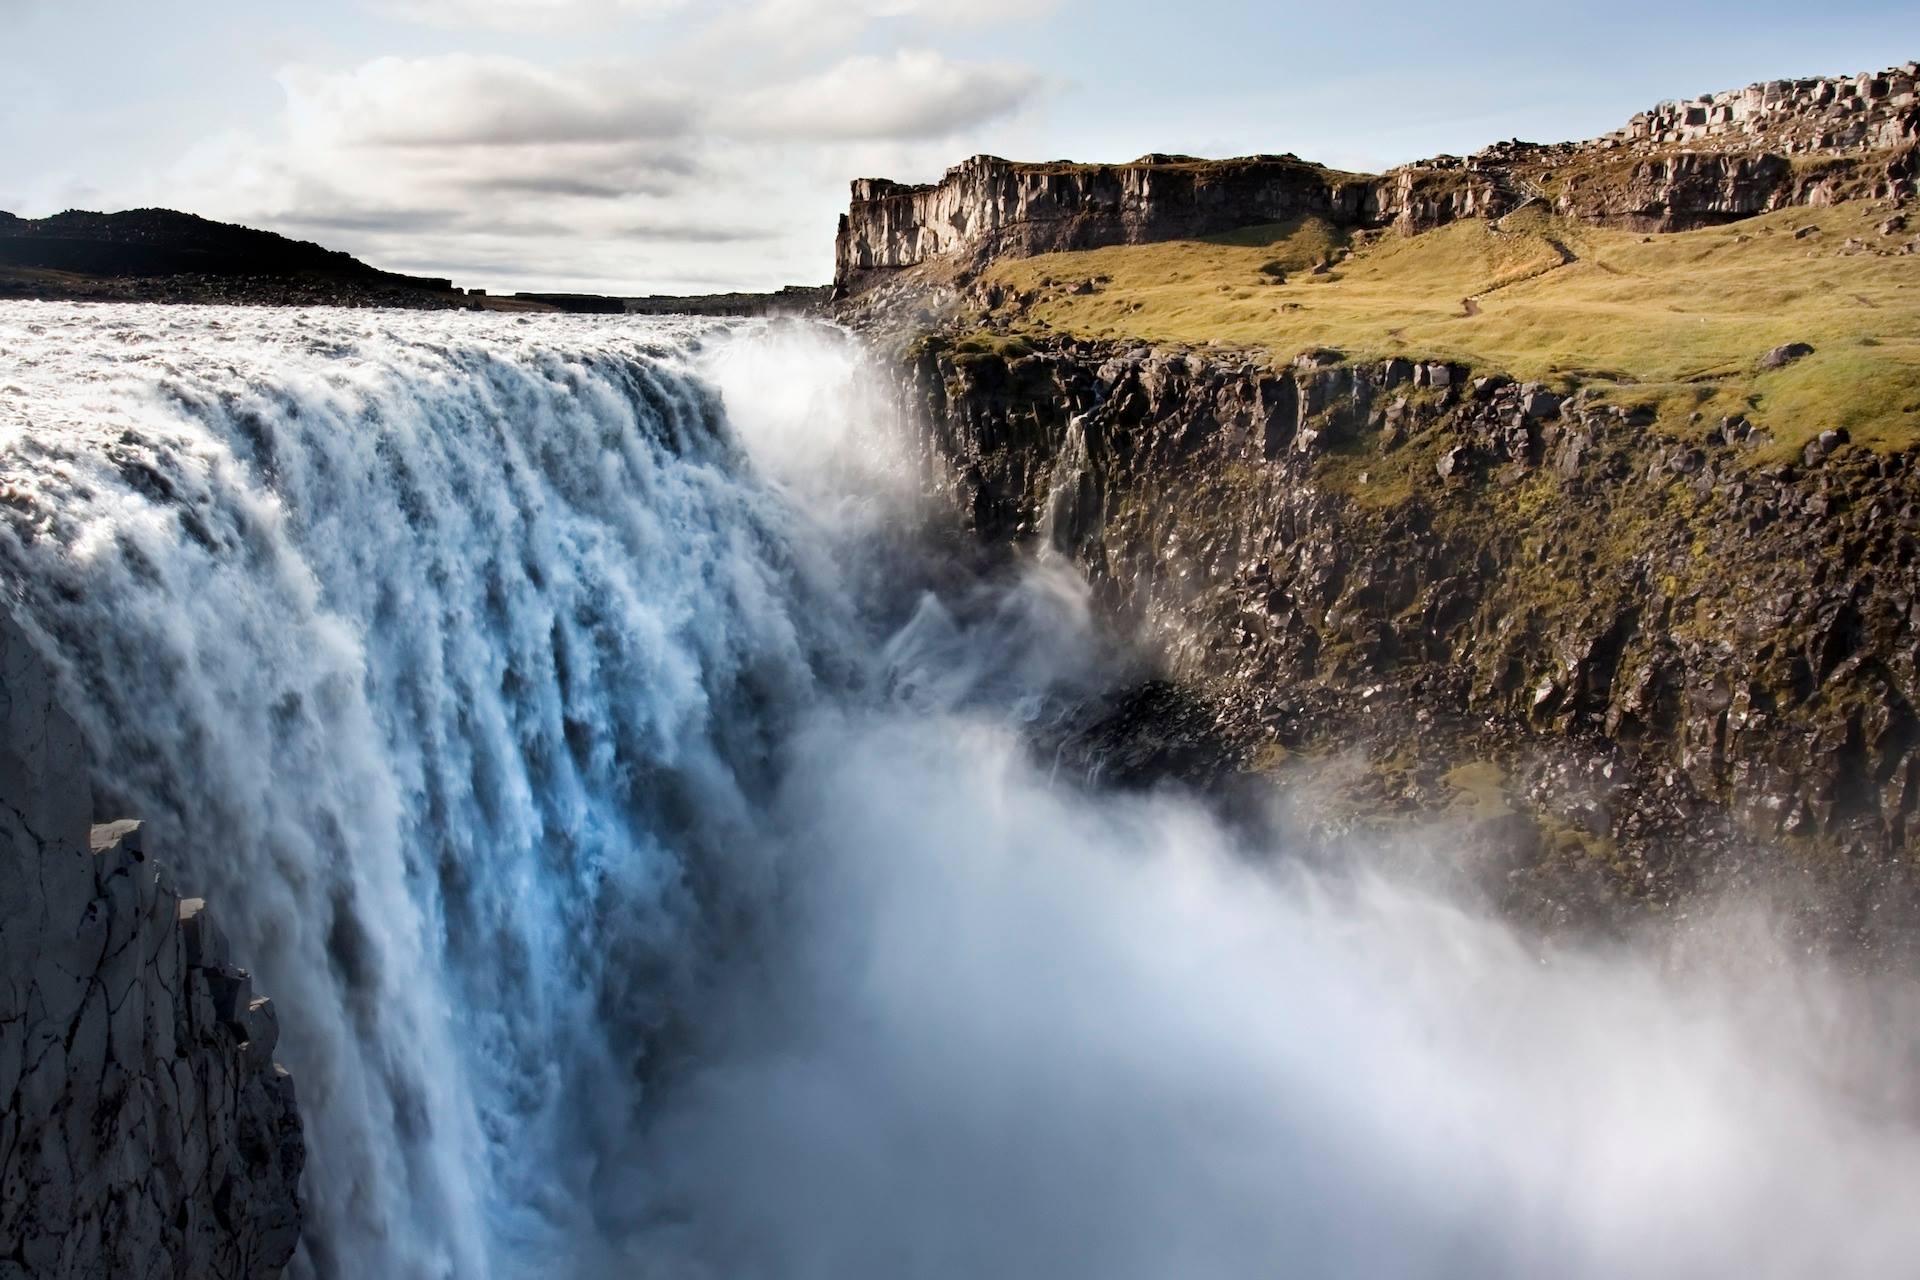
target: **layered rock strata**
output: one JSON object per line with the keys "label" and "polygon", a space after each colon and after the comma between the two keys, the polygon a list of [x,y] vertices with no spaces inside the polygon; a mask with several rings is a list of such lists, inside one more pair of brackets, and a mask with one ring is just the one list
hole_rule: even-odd
{"label": "layered rock strata", "polygon": [[1642,113],[1624,130],[1586,143],[1494,145],[1472,157],[1439,156],[1375,176],[1337,172],[1287,155],[1212,161],[1152,154],[1126,165],[1020,164],[990,156],[974,156],[930,185],[906,185],[879,179],[857,180],[836,241],[836,278],[843,291],[857,291],[879,273],[934,262],[964,275],[997,258],[1202,236],[1309,215],[1354,228],[1390,226],[1411,234],[1466,217],[1496,218],[1539,200],[1563,216],[1647,230],[1683,229],[1797,205],[1818,205],[1855,195],[1900,196],[1913,191],[1920,132],[1912,63],[1874,75],[1760,84]]}
{"label": "layered rock strata", "polygon": [[51,677],[19,631],[0,618],[0,846],[8,863],[0,882],[0,1248],[0,1277],[262,1280],[279,1275],[294,1253],[301,1225],[297,1188],[305,1154],[291,1079],[273,1060],[277,1029],[273,1009],[232,962],[203,902],[181,899],[134,821],[94,825],[86,755],[77,726],[56,704]]}
{"label": "layered rock strata", "polygon": [[950,170],[937,185],[909,186],[875,178],[853,183],[853,212],[842,220],[835,256],[842,280],[872,269],[906,267],[935,257],[968,256],[983,260],[1004,254],[1027,255],[1208,234],[1240,226],[1312,214],[1347,224],[1368,217],[1374,190],[1372,179],[1339,173],[1286,156],[1214,162],[1152,155],[1128,165],[1017,164],[993,156],[976,156]]}

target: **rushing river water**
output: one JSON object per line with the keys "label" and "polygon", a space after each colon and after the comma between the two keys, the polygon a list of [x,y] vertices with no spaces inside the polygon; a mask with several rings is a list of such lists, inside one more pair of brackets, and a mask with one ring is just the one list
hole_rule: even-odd
{"label": "rushing river water", "polygon": [[1640,1276],[1910,1275],[1920,1251],[1915,989],[1905,978],[1847,979],[1780,950],[1761,916],[1729,906],[1635,948],[1543,950],[1463,902],[1383,874],[1306,869],[1173,795],[1103,795],[1053,780],[1024,747],[1030,724],[1099,689],[1106,663],[1080,588],[1055,565],[969,570],[929,535],[952,517],[923,499],[914,446],[853,341],[816,326],[420,314],[0,304],[0,564],[10,608],[59,669],[112,808],[146,818],[187,891],[204,894],[278,1011],[309,1141],[302,1273],[329,1277]]}

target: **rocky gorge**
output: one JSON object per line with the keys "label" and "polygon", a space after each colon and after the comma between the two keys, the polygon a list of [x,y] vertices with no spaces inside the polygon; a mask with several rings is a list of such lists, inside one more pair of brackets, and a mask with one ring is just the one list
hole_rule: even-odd
{"label": "rocky gorge", "polygon": [[[1675,1273],[1912,1256],[1903,1185],[1905,1051],[1821,1038],[1884,992],[1833,978],[1899,973],[1920,955],[1920,394],[1896,378],[1914,338],[1883,275],[1915,260],[1916,66],[1775,83],[1661,106],[1588,143],[1508,143],[1366,176],[1282,156],[1029,164],[977,156],[924,187],[862,179],[837,239],[832,324],[635,317],[824,308],[813,291],[684,299],[473,295],[159,211],[0,226],[21,298],[0,305],[1,407],[0,823],[11,861],[0,909],[0,1276],[892,1275],[1011,1274],[1046,1256],[1104,1275],[1247,1274],[1288,1246],[1330,1274],[1402,1274],[1452,1249],[1483,1275]],[[1671,303],[1693,263],[1765,252],[1741,279],[1811,263],[1845,305],[1786,335],[1741,316],[1731,346],[1646,374],[1647,341],[1606,362],[1527,329],[1530,313],[1582,329],[1584,295],[1548,300],[1484,342],[1537,364],[1504,363],[1451,338],[1541,282],[1618,277],[1656,299],[1621,322],[1709,323]],[[1228,298],[1287,340],[1143,338],[1169,258],[1118,282],[1083,254],[1177,244],[1218,257],[1168,312]],[[1771,908],[1785,940],[1695,966],[1686,921],[1724,893]],[[364,311],[69,306],[67,297],[370,304]],[[1670,1132],[1707,1133],[1700,1167],[1648,1169]],[[1401,852],[1440,864],[1440,880],[1367,878]],[[1533,1238],[1512,1226],[1526,1198],[1572,1207]],[[1319,1212],[1322,1201],[1391,1206],[1390,1229]],[[1650,1221],[1686,1244],[1652,1257],[1635,1234]],[[578,311],[441,317],[397,307]],[[1814,393],[1872,383],[1843,416]]]}
{"label": "rocky gorge", "polygon": [[1920,460],[1818,440],[1798,463],[1753,466],[1745,423],[1724,423],[1705,447],[1664,439],[1649,419],[1594,400],[1443,364],[1356,364],[1316,351],[1281,372],[1215,353],[1171,353],[1080,341],[1014,347],[924,338],[905,356],[906,382],[975,528],[990,540],[1042,540],[1078,565],[1110,608],[1160,637],[1173,673],[1208,693],[1244,767],[1277,773],[1351,749],[1365,761],[1346,803],[1366,823],[1462,811],[1504,854],[1502,896],[1548,921],[1675,905],[1689,889],[1757,870],[1773,850],[1802,850],[1790,871],[1827,927],[1872,932],[1870,914],[1909,901],[1920,771],[1915,630],[1920,629]]}
{"label": "rocky gorge", "polygon": [[[847,316],[891,343],[905,393],[974,528],[987,540],[1046,546],[1076,564],[1111,611],[1158,638],[1174,678],[1200,693],[1236,767],[1265,775],[1340,777],[1318,820],[1336,831],[1447,817],[1491,850],[1491,890],[1521,916],[1582,927],[1677,911],[1701,887],[1767,883],[1823,938],[1905,950],[1919,885],[1912,862],[1920,813],[1920,563],[1920,454],[1909,444],[1856,445],[1846,430],[1808,430],[1789,451],[1744,414],[1689,415],[1610,382],[1517,380],[1499,366],[1438,357],[1221,349],[1103,337],[1023,321],[1023,300],[983,278],[987,266],[1020,255],[1184,237],[1302,214],[1415,234],[1462,218],[1496,219],[1532,202],[1565,219],[1658,233],[1850,198],[1880,202],[1897,234],[1916,165],[1913,65],[1874,75],[1760,85],[1646,113],[1620,132],[1583,144],[1503,144],[1466,161],[1443,158],[1365,180],[1284,158],[1211,163],[1155,156],[1129,167],[1019,166],[977,157],[928,189],[857,183],[839,244]],[[1757,368],[1780,369],[1813,349],[1802,343],[1766,353]]]}

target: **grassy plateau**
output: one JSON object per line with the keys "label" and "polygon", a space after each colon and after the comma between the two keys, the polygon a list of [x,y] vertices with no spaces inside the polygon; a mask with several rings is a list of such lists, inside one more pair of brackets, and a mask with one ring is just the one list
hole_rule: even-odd
{"label": "grassy plateau", "polygon": [[[1862,201],[1819,209],[1795,208],[1703,230],[1655,235],[1587,226],[1529,207],[1496,224],[1470,219],[1414,236],[1375,232],[1351,235],[1315,219],[1258,227],[1201,240],[1118,247],[997,262],[987,277],[1026,301],[1014,324],[1088,336],[1261,350],[1280,363],[1309,348],[1333,346],[1354,360],[1402,356],[1449,361],[1565,386],[1597,386],[1618,402],[1652,404],[1670,427],[1740,413],[1770,430],[1782,455],[1823,429],[1845,427],[1859,444],[1895,449],[1920,441],[1920,253],[1892,254],[1920,228],[1882,236],[1887,207]],[[1813,345],[1815,354],[1770,371],[1757,367],[1767,350],[1795,341]]]}

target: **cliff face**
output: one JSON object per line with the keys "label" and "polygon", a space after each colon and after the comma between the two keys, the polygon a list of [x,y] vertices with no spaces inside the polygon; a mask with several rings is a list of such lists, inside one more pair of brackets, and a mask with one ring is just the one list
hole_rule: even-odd
{"label": "cliff face", "polygon": [[260,1279],[279,1275],[296,1248],[300,1226],[297,1184],[305,1157],[291,1080],[272,1060],[277,1028],[270,1003],[252,995],[248,974],[232,965],[202,903],[179,898],[132,821],[92,827],[86,756],[77,727],[54,701],[50,677],[19,632],[0,619],[0,844],[8,858],[0,887],[0,1098],[0,1276]]}
{"label": "cliff face", "polygon": [[1649,230],[1681,229],[1796,205],[1827,203],[1851,195],[1897,196],[1912,190],[1920,128],[1914,63],[1858,77],[1762,84],[1644,113],[1623,130],[1583,144],[1498,144],[1470,158],[1440,156],[1376,176],[1340,173],[1284,155],[1217,161],[1150,155],[1127,165],[1022,164],[976,155],[931,185],[909,186],[878,179],[857,180],[836,241],[836,280],[856,290],[877,272],[939,261],[963,273],[1003,255],[1026,255],[1201,236],[1314,214],[1344,227],[1392,226],[1410,234],[1466,217],[1496,218],[1539,199],[1564,216]]}
{"label": "cliff face", "polygon": [[875,268],[897,268],[952,254],[984,261],[1004,253],[1027,255],[1208,234],[1256,223],[1315,213],[1344,223],[1366,217],[1374,192],[1372,180],[1338,173],[1288,157],[1257,157],[1216,163],[1152,155],[1129,165],[1029,165],[979,155],[950,170],[937,185],[905,186],[880,179],[854,182],[852,212],[843,218],[836,248],[837,274],[843,281]]}
{"label": "cliff face", "polygon": [[1913,888],[1907,872],[1920,808],[1920,457],[1857,450],[1829,432],[1794,465],[1758,465],[1752,428],[1731,420],[1703,447],[1597,400],[1401,360],[1359,366],[1322,352],[1279,372],[1246,362],[1067,341],[1042,348],[930,338],[913,347],[905,375],[974,524],[986,537],[1042,537],[1082,567],[1106,604],[1161,638],[1178,675],[1212,689],[1258,755],[1362,746],[1382,812],[1448,794],[1447,769],[1484,770],[1520,828],[1512,891],[1551,912],[1580,903],[1668,903],[1690,886],[1795,849],[1852,904]]}

